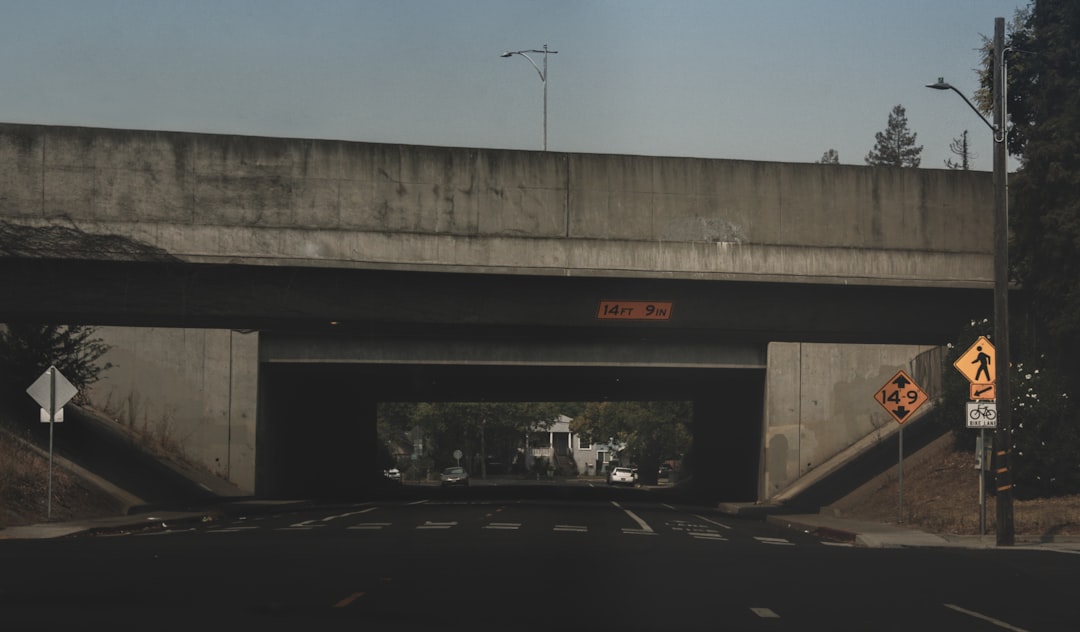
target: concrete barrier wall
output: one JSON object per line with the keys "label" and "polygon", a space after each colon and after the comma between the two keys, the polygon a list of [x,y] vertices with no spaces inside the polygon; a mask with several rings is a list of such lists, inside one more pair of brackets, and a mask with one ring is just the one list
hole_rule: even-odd
{"label": "concrete barrier wall", "polygon": [[[147,438],[249,492],[254,490],[255,462],[255,425],[257,402],[258,334],[218,330],[100,327],[96,333],[113,348],[103,360],[115,364],[88,393],[92,406]],[[875,393],[900,369],[906,370],[927,393],[935,397],[940,386],[941,365],[937,347],[897,345],[834,345],[772,342],[769,347],[764,428],[762,497],[765,501],[870,436],[884,437],[897,430],[895,421],[874,400]]]}
{"label": "concrete barrier wall", "polygon": [[992,174],[981,172],[679,158],[411,146],[332,141],[0,124],[0,220],[35,230],[60,225],[89,234],[121,236],[132,241],[132,247],[112,253],[68,243],[68,258],[133,257],[148,250],[188,261],[541,274],[632,274],[636,276],[799,281],[812,277],[828,283],[904,283],[988,286],[992,278]]}
{"label": "concrete barrier wall", "polygon": [[883,438],[898,430],[900,425],[874,398],[898,371],[903,370],[933,399],[940,396],[942,355],[940,347],[897,345],[837,345],[794,343],[771,343],[769,347],[766,389],[766,415],[764,431],[762,497],[770,500],[801,478],[826,465],[859,442],[875,436]]}
{"label": "concrete barrier wall", "polygon": [[258,361],[258,334],[225,330],[100,327],[95,332],[111,349],[100,361],[114,364],[87,393],[92,407],[131,431],[147,446],[206,469],[249,493],[254,491]]}

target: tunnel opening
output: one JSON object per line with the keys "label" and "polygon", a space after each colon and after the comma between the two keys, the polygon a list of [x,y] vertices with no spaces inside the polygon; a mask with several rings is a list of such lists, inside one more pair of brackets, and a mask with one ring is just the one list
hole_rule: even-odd
{"label": "tunnel opening", "polygon": [[[395,406],[458,404],[494,408],[508,404],[531,405],[544,412],[536,423],[576,417],[559,410],[580,413],[586,405],[659,402],[685,406],[687,419],[682,421],[690,440],[678,458],[677,481],[667,486],[689,499],[703,501],[754,502],[757,498],[765,393],[764,369],[740,368],[415,364],[264,362],[259,369],[259,410],[256,438],[256,496],[264,498],[357,498],[387,493],[386,439],[379,432],[380,411]],[[488,462],[486,445],[477,451],[475,432],[470,444],[438,446],[441,452],[431,459],[423,480],[436,482],[439,469],[464,461],[474,477],[478,465],[482,472]],[[498,494],[536,494],[535,457],[573,449],[570,432],[566,437],[550,435],[551,444],[535,454],[524,445],[520,476],[534,476],[529,485],[500,484]],[[593,446],[599,441],[611,448],[610,437],[587,437]],[[605,472],[595,471],[596,460],[590,476],[605,475],[598,488],[607,489]],[[498,464],[514,476],[511,462],[492,460]],[[497,493],[477,485],[469,494]],[[559,454],[562,467],[568,468],[570,455]],[[650,458],[649,470],[639,480],[654,480]]]}

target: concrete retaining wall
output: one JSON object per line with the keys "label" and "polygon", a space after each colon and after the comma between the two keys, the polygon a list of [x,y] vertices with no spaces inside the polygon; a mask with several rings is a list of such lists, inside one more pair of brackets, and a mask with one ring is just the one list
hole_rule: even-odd
{"label": "concrete retaining wall", "polygon": [[225,330],[99,327],[95,332],[112,349],[100,361],[114,364],[89,391],[88,396],[93,408],[132,430],[156,449],[169,450],[176,457],[202,467],[249,493],[254,490],[255,470],[255,433],[258,371],[258,334]]}
{"label": "concrete retaining wall", "polygon": [[769,346],[766,394],[766,415],[764,431],[763,477],[760,494],[763,500],[772,498],[818,468],[827,465],[857,443],[871,436],[885,437],[899,429],[899,424],[874,399],[879,390],[900,370],[904,370],[932,400],[941,394],[941,347],[891,345],[836,345],[793,343],[773,343]]}

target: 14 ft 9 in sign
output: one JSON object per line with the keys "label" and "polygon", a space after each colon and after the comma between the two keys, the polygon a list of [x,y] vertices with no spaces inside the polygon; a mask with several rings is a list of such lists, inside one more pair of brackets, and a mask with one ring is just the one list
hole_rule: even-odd
{"label": "14 ft 9 in sign", "polygon": [[902,424],[923,404],[928,400],[928,395],[902,370],[894,375],[876,394],[875,399],[898,423]]}

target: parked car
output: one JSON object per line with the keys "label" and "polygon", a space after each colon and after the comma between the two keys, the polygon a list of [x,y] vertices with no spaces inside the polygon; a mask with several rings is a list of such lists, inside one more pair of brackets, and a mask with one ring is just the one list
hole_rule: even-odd
{"label": "parked car", "polygon": [[469,486],[469,475],[463,467],[457,466],[445,468],[440,475],[440,482],[442,486],[453,486],[457,485],[464,486]]}
{"label": "parked car", "polygon": [[384,476],[393,481],[401,482],[402,478],[401,471],[397,468],[391,468],[384,471]]}
{"label": "parked car", "polygon": [[633,485],[636,480],[636,477],[632,469],[628,467],[615,467],[608,473],[607,480],[608,485],[622,484],[629,485]]}

